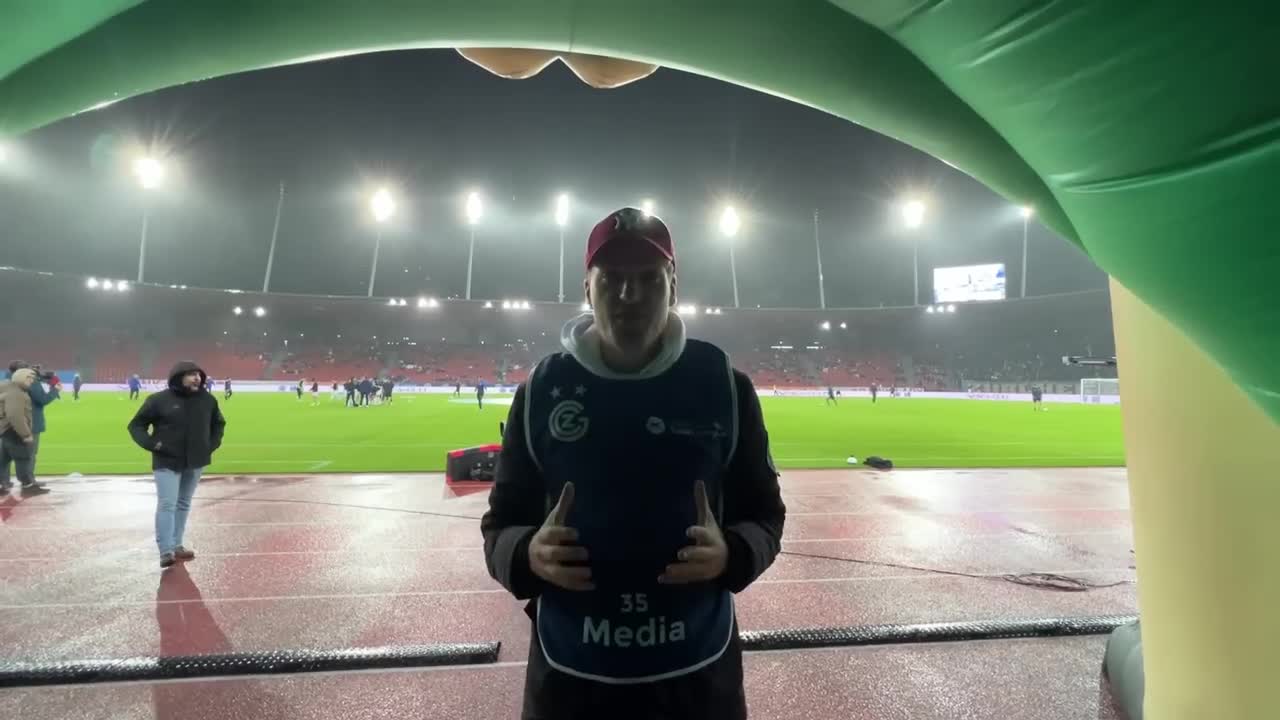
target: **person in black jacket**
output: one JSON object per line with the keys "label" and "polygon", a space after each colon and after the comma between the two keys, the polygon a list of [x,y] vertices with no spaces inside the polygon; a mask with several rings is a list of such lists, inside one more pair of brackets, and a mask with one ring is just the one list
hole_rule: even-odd
{"label": "person in black jacket", "polygon": [[517,598],[531,600],[525,610],[533,621],[523,700],[523,719],[611,718],[741,720],[746,717],[741,646],[731,598],[767,570],[779,552],[785,514],[758,398],[748,377],[730,366],[727,356],[711,344],[685,338],[684,324],[675,312],[674,254],[669,231],[661,221],[628,207],[599,223],[588,238],[586,292],[592,311],[569,322],[561,335],[564,351],[543,359],[517,390],[507,419],[488,510],[480,523],[489,573]]}
{"label": "person in black jacket", "polygon": [[212,462],[212,455],[221,445],[226,424],[215,397],[207,389],[205,372],[194,362],[184,361],[176,364],[170,372],[167,389],[149,396],[128,425],[129,433],[136,444],[151,453],[157,496],[155,529],[161,568],[168,568],[178,560],[191,560],[196,554],[183,545],[184,532],[194,493],[204,468]]}

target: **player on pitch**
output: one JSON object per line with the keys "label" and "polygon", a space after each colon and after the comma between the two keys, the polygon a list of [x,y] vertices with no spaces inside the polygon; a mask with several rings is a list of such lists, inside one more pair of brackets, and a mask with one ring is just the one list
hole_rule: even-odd
{"label": "player on pitch", "polygon": [[676,313],[675,255],[670,234],[663,221],[627,207],[595,225],[587,243],[585,290],[592,311],[573,320],[562,330],[563,351],[542,360],[516,392],[506,425],[489,508],[481,523],[489,573],[518,598],[532,600],[526,610],[534,622],[523,703],[525,719],[674,718],[737,720],[746,717],[741,648],[731,599],[769,568],[780,548],[785,513],[757,395],[747,376],[733,369],[722,350],[685,336],[685,326]]}

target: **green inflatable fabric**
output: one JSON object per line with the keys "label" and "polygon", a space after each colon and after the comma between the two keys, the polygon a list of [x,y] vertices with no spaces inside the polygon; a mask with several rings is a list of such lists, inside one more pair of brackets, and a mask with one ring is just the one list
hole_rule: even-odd
{"label": "green inflatable fabric", "polygon": [[9,0],[0,4],[0,135],[20,133],[94,106],[167,86],[239,71],[368,51],[437,47],[526,47],[613,55],[698,72],[808,104],[912,144],[970,173],[1015,202],[1034,205],[1042,220],[1085,250],[1099,266],[1194,338],[1272,418],[1280,422],[1280,307],[1269,287],[1280,274],[1280,201],[1280,44],[1272,37],[1280,22],[1280,3],[1264,0],[1213,3],[1195,0],[419,0]]}

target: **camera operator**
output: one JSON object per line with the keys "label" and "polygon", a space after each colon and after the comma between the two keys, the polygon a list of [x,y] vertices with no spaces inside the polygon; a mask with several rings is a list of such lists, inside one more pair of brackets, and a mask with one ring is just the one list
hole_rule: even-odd
{"label": "camera operator", "polygon": [[[14,361],[9,366],[10,376],[22,369],[31,369],[37,377],[28,390],[32,405],[32,432],[33,442],[31,446],[31,472],[35,474],[41,435],[47,429],[44,408],[60,398],[60,379],[51,371],[45,372],[39,364],[32,364],[22,361]],[[47,382],[49,389],[44,389]]]}

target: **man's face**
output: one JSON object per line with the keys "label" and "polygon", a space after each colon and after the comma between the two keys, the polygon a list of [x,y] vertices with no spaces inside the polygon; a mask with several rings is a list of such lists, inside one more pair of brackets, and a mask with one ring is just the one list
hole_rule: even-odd
{"label": "man's face", "polygon": [[190,390],[194,390],[199,389],[202,384],[200,371],[191,371],[184,374],[182,381],[183,386]]}
{"label": "man's face", "polygon": [[641,355],[647,353],[660,338],[667,324],[669,310],[676,300],[676,280],[672,264],[664,258],[656,258],[648,262],[621,264],[611,263],[607,259],[597,263],[589,269],[585,284],[588,300],[592,308],[596,325],[603,341],[621,352]]}

